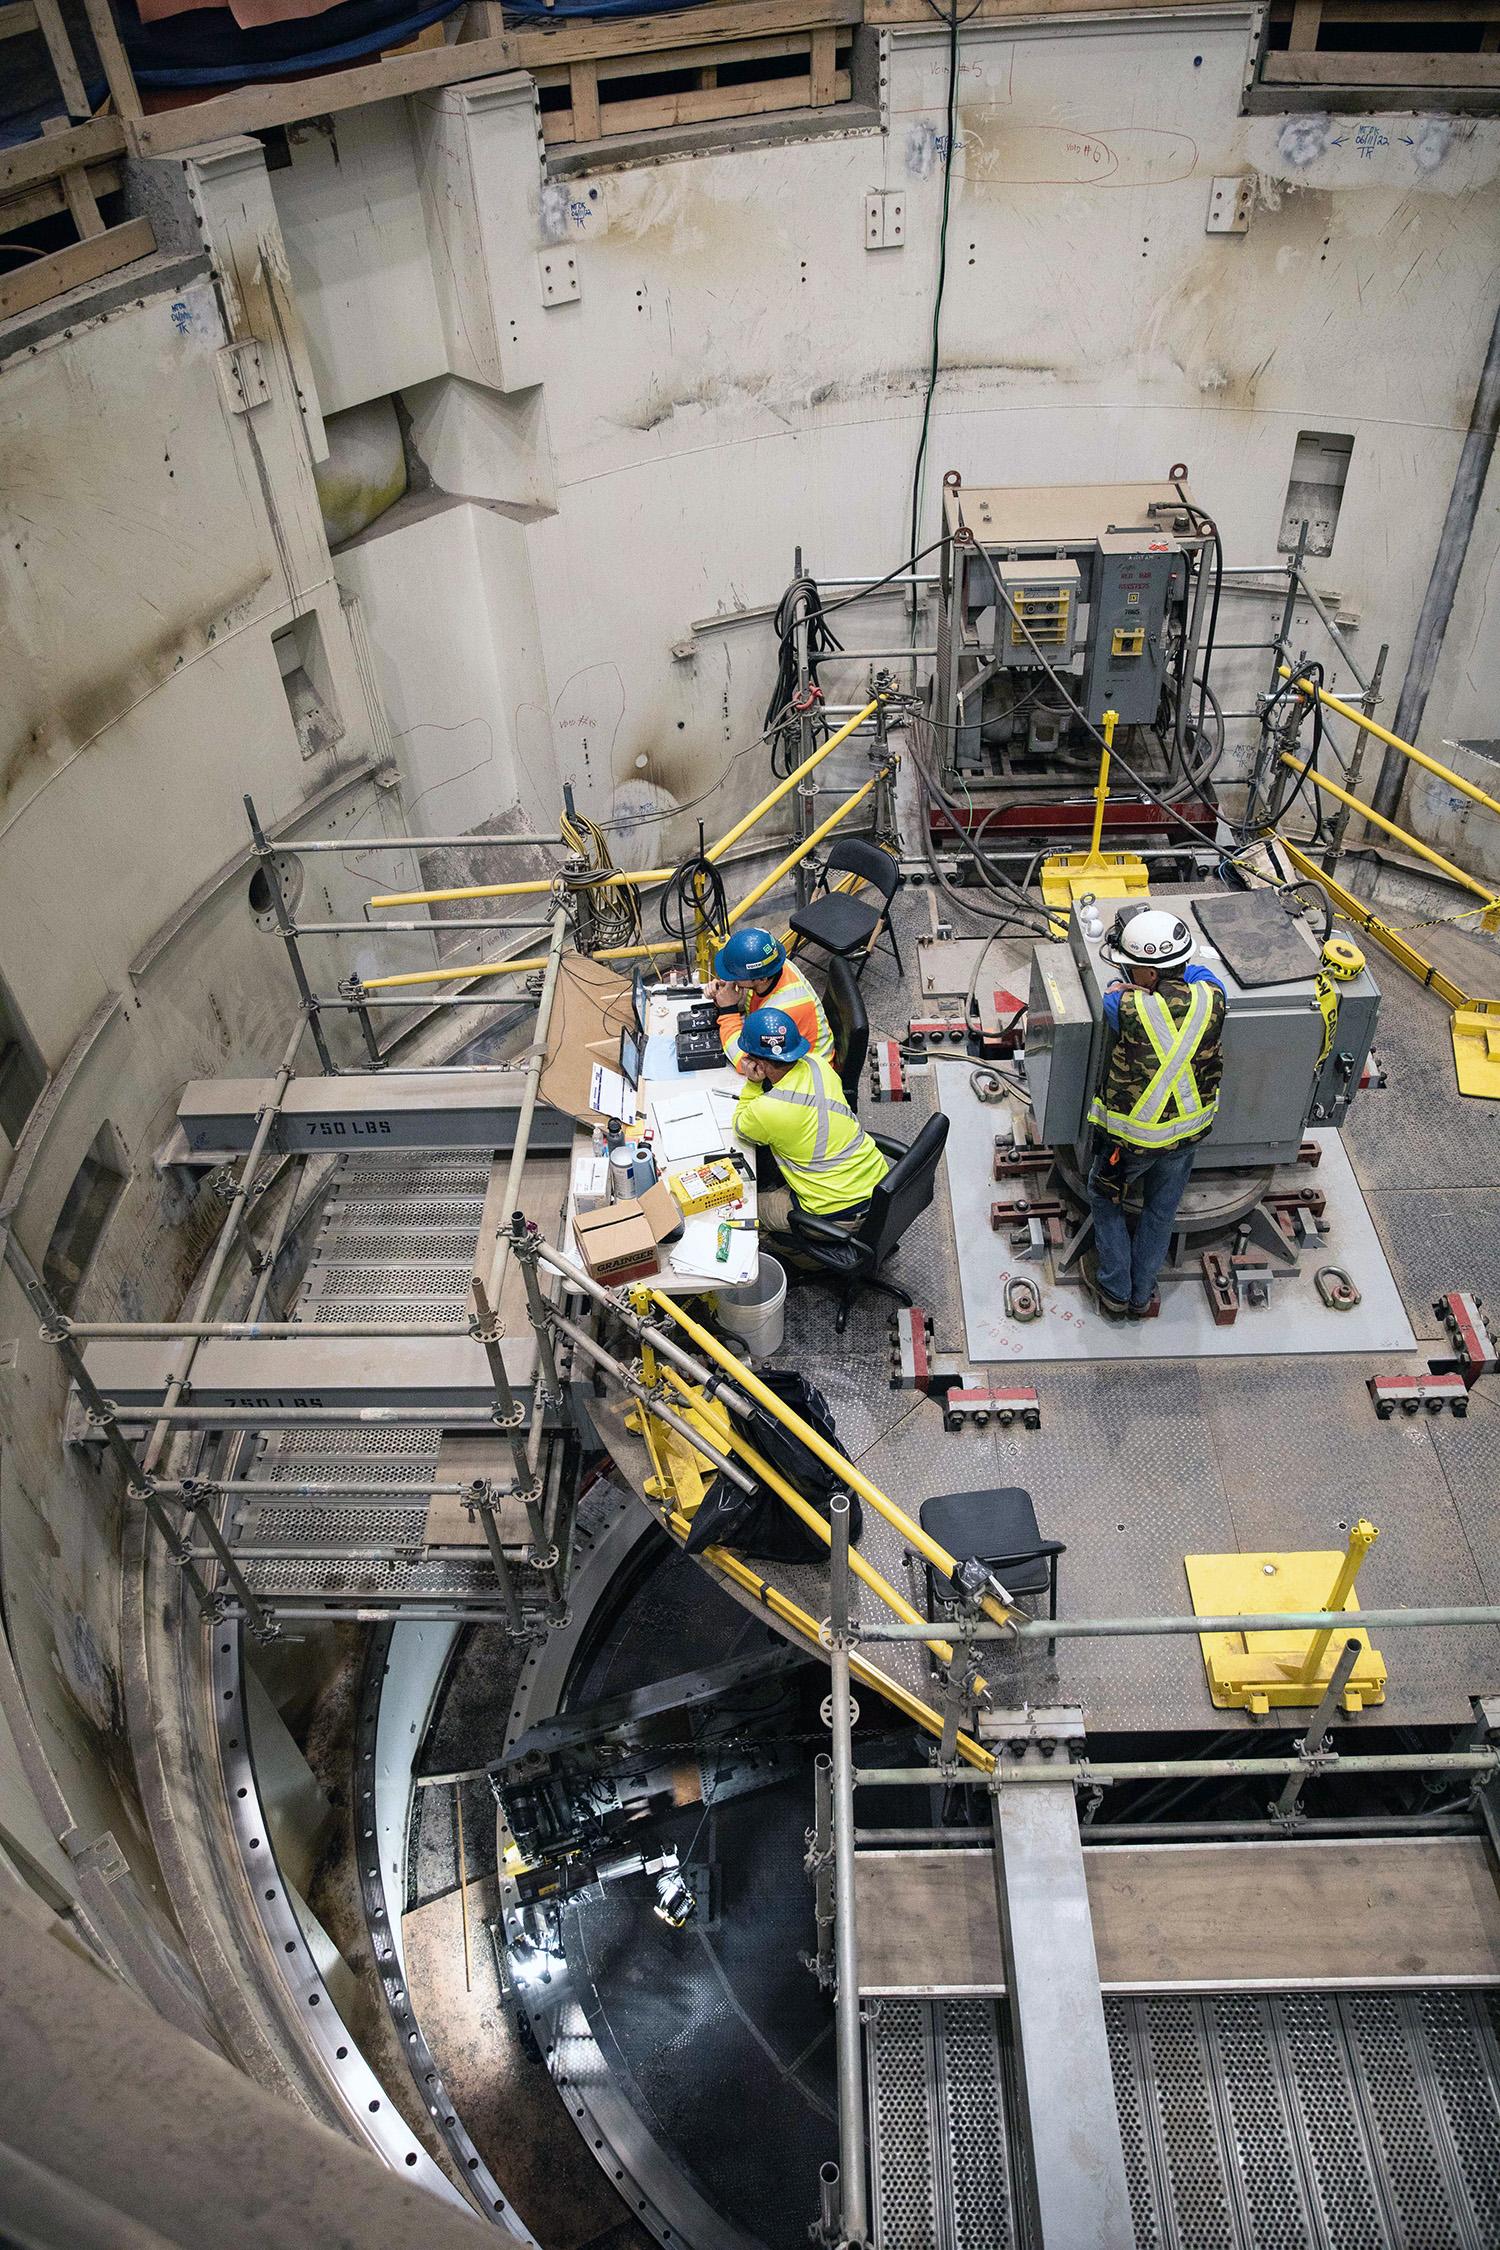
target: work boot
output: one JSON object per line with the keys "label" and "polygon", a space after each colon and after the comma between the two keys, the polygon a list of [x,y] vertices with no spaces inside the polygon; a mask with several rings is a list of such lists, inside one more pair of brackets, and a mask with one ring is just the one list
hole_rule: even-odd
{"label": "work boot", "polygon": [[1086,1252],[1080,1262],[1080,1270],[1084,1286],[1103,1315],[1109,1320],[1119,1320],[1127,1317],[1130,1310],[1128,1304],[1109,1295],[1101,1289],[1098,1279],[1097,1256],[1092,1252]]}
{"label": "work boot", "polygon": [[1143,1306],[1138,1306],[1132,1303],[1128,1306],[1128,1317],[1134,1321],[1143,1321],[1157,1316],[1160,1312],[1161,1302],[1159,1288],[1154,1288],[1149,1301]]}

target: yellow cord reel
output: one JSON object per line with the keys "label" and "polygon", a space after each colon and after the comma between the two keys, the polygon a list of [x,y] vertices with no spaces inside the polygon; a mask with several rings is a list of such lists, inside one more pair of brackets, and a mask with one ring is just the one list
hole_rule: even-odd
{"label": "yellow cord reel", "polygon": [[1340,982],[1352,980],[1365,969],[1366,959],[1362,950],[1349,939],[1333,937],[1324,942],[1321,955],[1322,966],[1331,977]]}

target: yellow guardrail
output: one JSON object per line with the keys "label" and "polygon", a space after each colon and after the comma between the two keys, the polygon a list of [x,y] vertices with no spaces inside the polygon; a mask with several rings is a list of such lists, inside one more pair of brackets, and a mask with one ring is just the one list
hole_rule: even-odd
{"label": "yellow guardrail", "polygon": [[[1421,840],[1328,778],[1309,768],[1305,777],[1323,793],[1333,798],[1389,834],[1407,849],[1483,902],[1482,926],[1488,929],[1500,926],[1500,894],[1483,884]],[[1282,752],[1282,763],[1295,773],[1303,773],[1303,763],[1290,754]]]}
{"label": "yellow guardrail", "polygon": [[[948,1577],[955,1559],[820,1433],[788,1407],[745,1363],[736,1357],[675,1301],[652,1289],[649,1300],[689,1336],[697,1349],[731,1376],[736,1389],[759,1404],[847,1486],[897,1530],[911,1548]],[[1021,1613],[991,1597],[983,1597],[980,1606],[993,1623],[1012,1624]]]}
{"label": "yellow guardrail", "polygon": [[[882,707],[883,696],[872,699],[772,790],[704,854],[715,863],[802,780]],[[546,966],[545,955],[480,964],[392,974],[363,980],[364,989],[372,991],[449,982],[466,982],[493,976],[531,973]],[[733,924],[832,830],[876,785],[881,776],[877,773],[788,855],[777,869],[736,906],[729,918]],[[532,880],[514,884],[482,885],[423,892],[383,894],[370,900],[371,906],[393,906],[534,893],[553,889],[553,880]],[[680,952],[679,940],[668,939],[600,949],[589,958],[606,962],[627,962]],[[599,883],[648,885],[669,880],[673,870],[652,870],[634,874],[613,873],[595,879]]]}
{"label": "yellow guardrail", "polygon": [[[821,1621],[725,1547],[710,1545],[694,1558],[738,1587],[819,1656],[825,1654]],[[868,1659],[851,1651],[850,1674],[931,1736],[940,1740],[944,1727],[944,1714]],[[680,1546],[686,1541],[693,1520],[674,1495],[674,1485],[648,1409],[643,1409],[638,1424],[656,1473],[664,1527]],[[995,1757],[971,1735],[960,1728],[956,1742],[957,1756],[984,1774],[994,1771]],[[858,1555],[851,1549],[850,1564],[857,1569]]]}
{"label": "yellow guardrail", "polygon": [[[1297,677],[1296,684],[1304,696],[1315,697],[1320,703],[1371,736],[1399,752],[1409,760],[1456,788],[1471,800],[1500,816],[1500,802],[1462,775],[1384,727],[1357,708],[1307,678]],[[1279,668],[1280,677],[1290,681],[1294,676],[1292,669],[1283,664]]]}

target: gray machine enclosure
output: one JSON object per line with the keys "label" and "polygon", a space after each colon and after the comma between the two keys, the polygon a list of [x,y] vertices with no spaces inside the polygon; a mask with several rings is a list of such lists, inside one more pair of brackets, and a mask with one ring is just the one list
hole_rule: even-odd
{"label": "gray machine enclosure", "polygon": [[[1360,1081],[1375,1029],[1380,993],[1368,970],[1338,985],[1339,1013],[1330,1052],[1319,1066],[1324,1029],[1317,989],[1319,948],[1304,923],[1288,924],[1308,947],[1308,976],[1298,981],[1250,988],[1243,987],[1195,921],[1195,961],[1218,976],[1228,995],[1219,1114],[1194,1166],[1198,1171],[1259,1168],[1293,1163],[1308,1124],[1341,1124]],[[1075,906],[1066,943],[1039,944],[1032,955],[1026,1063],[1039,1136],[1050,1146],[1075,1150],[1086,1140],[1088,1109],[1106,1064],[1109,1036],[1103,1012],[1103,990],[1122,973],[1101,955],[1102,938],[1090,938]],[[1171,894],[1161,902],[1182,913],[1196,898],[1223,895],[1209,888]],[[1101,918],[1107,931],[1112,907],[1105,901]]]}

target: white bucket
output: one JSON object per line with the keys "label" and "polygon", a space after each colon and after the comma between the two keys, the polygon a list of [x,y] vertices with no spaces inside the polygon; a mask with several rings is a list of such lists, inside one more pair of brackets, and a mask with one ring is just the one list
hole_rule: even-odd
{"label": "white bucket", "polygon": [[751,1359],[768,1357],[779,1349],[783,1339],[787,1277],[779,1260],[762,1252],[756,1277],[750,1282],[718,1291],[716,1313],[720,1325],[740,1341]]}

